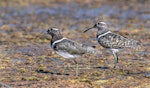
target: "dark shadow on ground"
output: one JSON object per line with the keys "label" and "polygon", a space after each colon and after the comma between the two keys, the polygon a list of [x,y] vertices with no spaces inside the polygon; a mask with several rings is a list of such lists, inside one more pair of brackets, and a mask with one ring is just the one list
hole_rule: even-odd
{"label": "dark shadow on ground", "polygon": [[109,67],[103,66],[96,66],[98,67],[93,67],[91,68],[100,69],[111,69]]}
{"label": "dark shadow on ground", "polygon": [[39,73],[49,74],[62,75],[69,75],[71,74],[66,74],[58,72],[55,72],[45,71],[41,69],[39,69],[35,71]]}

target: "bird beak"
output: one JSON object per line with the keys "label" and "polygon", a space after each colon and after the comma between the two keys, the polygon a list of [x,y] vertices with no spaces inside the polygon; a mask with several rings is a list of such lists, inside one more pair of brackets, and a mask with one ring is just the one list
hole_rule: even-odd
{"label": "bird beak", "polygon": [[91,29],[95,28],[96,26],[95,24],[94,26],[85,30],[84,33]]}
{"label": "bird beak", "polygon": [[89,28],[84,31],[84,33],[91,29],[95,28],[93,27]]}

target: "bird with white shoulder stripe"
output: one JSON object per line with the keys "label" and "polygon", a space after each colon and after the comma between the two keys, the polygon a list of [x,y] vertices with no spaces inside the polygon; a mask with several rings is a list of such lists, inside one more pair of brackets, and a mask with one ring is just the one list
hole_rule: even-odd
{"label": "bird with white shoulder stripe", "polygon": [[48,34],[51,35],[52,39],[51,40],[51,44],[50,44],[52,49],[57,53],[55,54],[57,54],[63,57],[64,58],[73,59],[76,65],[76,76],[78,76],[78,64],[76,60],[74,59],[77,58],[83,55],[84,54],[92,54],[96,55],[98,54],[98,50],[97,50],[92,47],[80,44],[70,39],[63,37],[63,36],[58,28],[52,27],[53,28],[49,28],[47,31]]}
{"label": "bird with white shoulder stripe", "polygon": [[118,53],[121,49],[129,47],[132,48],[137,47],[141,45],[138,41],[131,39],[125,37],[115,33],[111,32],[108,27],[106,23],[104,22],[100,22],[102,21],[98,22],[93,26],[94,27],[89,28],[83,32],[86,32],[91,29],[98,29],[98,31],[96,37],[97,40],[99,44],[105,48],[109,49],[112,53],[114,57],[114,68],[116,68],[116,64],[118,63],[118,58],[117,51]]}

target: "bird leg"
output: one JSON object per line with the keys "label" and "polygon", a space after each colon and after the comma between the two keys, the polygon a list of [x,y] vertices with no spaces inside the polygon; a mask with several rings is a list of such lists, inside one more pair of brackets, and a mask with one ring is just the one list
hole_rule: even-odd
{"label": "bird leg", "polygon": [[118,63],[118,57],[117,53],[113,52],[114,60],[114,68],[116,68],[116,64]]}
{"label": "bird leg", "polygon": [[73,59],[76,65],[76,76],[78,76],[78,64],[76,60],[74,59]]}
{"label": "bird leg", "polygon": [[67,63],[67,69],[70,69],[71,65],[70,67],[70,63]]}

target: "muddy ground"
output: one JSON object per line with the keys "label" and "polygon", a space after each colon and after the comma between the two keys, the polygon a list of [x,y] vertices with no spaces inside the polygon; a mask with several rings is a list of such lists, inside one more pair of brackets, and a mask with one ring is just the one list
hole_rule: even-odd
{"label": "muddy ground", "polygon": [[[5,86],[4,88],[8,88],[8,86],[15,88],[149,88],[150,86],[150,20],[150,0],[127,0],[123,1],[117,0],[113,0],[109,1],[105,0],[94,0],[96,1],[88,0],[83,1],[77,0],[76,1],[70,0],[61,0],[57,1],[53,0],[25,0],[27,1],[19,0],[0,0],[0,87]],[[140,49],[136,50],[130,49],[126,49],[119,53],[119,62],[117,65],[117,69],[113,69],[113,57],[111,53],[107,50],[100,46],[95,40],[96,30],[92,30],[85,33],[82,32],[88,27],[92,27],[91,26],[100,19],[101,19],[109,24],[110,30],[111,30],[124,36],[140,41],[142,45]],[[86,44],[90,46],[95,46],[100,52],[99,56],[88,55],[84,55],[76,60],[79,62],[79,75],[77,78],[75,75],[75,65],[72,60],[68,60],[61,57],[55,54],[52,50],[49,45],[51,37],[45,33],[49,27],[58,27],[62,32],[64,36],[80,43]],[[67,68],[67,63],[70,63],[71,67]]]}

